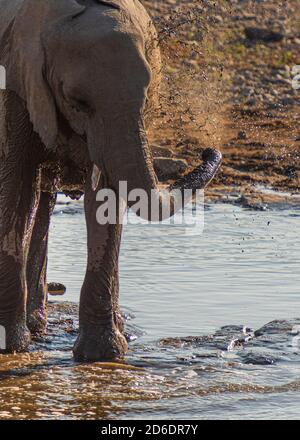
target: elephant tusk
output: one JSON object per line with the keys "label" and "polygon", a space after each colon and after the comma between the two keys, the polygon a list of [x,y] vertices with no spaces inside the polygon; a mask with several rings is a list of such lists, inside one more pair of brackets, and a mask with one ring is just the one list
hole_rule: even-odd
{"label": "elephant tusk", "polygon": [[101,172],[99,168],[94,163],[93,168],[93,170],[91,179],[92,189],[94,191],[96,191],[97,187],[98,187],[101,175]]}

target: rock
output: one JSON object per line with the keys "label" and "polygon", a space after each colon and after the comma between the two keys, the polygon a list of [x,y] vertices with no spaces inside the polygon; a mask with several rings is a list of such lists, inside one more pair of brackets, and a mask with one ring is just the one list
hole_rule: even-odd
{"label": "rock", "polygon": [[176,179],[183,173],[187,170],[188,166],[186,161],[182,159],[177,159],[158,157],[154,159],[154,168],[156,173],[159,180],[163,180]]}
{"label": "rock", "polygon": [[161,157],[168,158],[172,157],[173,153],[172,150],[166,147],[162,147],[157,145],[152,145],[151,147],[152,153],[154,157]]}
{"label": "rock", "polygon": [[48,283],[47,287],[48,293],[49,294],[53,296],[60,296],[64,295],[66,291],[66,287],[63,284],[59,283],[51,282],[53,283]]}
{"label": "rock", "polygon": [[247,139],[247,135],[245,131],[239,131],[237,138],[240,140],[244,140]]}
{"label": "rock", "polygon": [[287,98],[283,98],[281,101],[281,103],[284,107],[285,106],[293,105],[294,104],[294,100],[293,98],[285,97]]}
{"label": "rock", "polygon": [[266,211],[268,207],[264,204],[259,201],[257,201],[253,200],[253,201],[246,196],[244,195],[242,195],[234,202],[238,205],[240,205],[245,208],[250,209],[257,211]]}
{"label": "rock", "polygon": [[254,41],[273,42],[279,42],[283,40],[284,38],[284,34],[278,31],[275,31],[264,28],[251,27],[247,27],[246,26],[245,31],[246,38],[250,40],[250,41]]}
{"label": "rock", "polygon": [[84,194],[84,192],[79,190],[67,191],[69,190],[65,190],[63,191],[65,195],[73,200],[77,200],[77,201],[81,199],[81,198]]}
{"label": "rock", "polygon": [[284,168],[286,169],[283,170],[283,174],[289,178],[289,179],[293,179],[297,178],[297,168],[295,166],[291,165]]}
{"label": "rock", "polygon": [[256,15],[253,14],[245,11],[243,13],[243,18],[246,20],[254,20],[256,19]]}
{"label": "rock", "polygon": [[252,106],[256,106],[257,104],[257,100],[255,98],[251,98],[247,100],[246,103],[247,105]]}
{"label": "rock", "polygon": [[213,18],[216,24],[217,23],[222,23],[223,21],[223,20],[222,16],[218,15],[217,15]]}
{"label": "rock", "polygon": [[250,87],[244,87],[240,89],[240,95],[244,97],[249,97],[253,95],[254,93],[254,89]]}

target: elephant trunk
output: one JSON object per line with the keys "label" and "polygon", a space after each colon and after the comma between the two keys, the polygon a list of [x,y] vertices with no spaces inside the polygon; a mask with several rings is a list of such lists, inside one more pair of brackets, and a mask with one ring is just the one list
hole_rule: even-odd
{"label": "elephant trunk", "polygon": [[169,187],[164,189],[159,188],[158,181],[153,166],[153,161],[142,117],[137,125],[135,121],[135,127],[130,127],[127,123],[125,133],[122,137],[124,144],[121,148],[116,145],[115,142],[111,142],[110,149],[110,160],[105,162],[104,166],[114,188],[120,193],[120,183],[123,182],[127,193],[126,196],[128,207],[131,207],[136,214],[147,221],[162,221],[172,216],[186,204],[190,202],[196,190],[200,190],[205,188],[213,178],[220,167],[222,156],[220,152],[211,148],[204,150],[202,157],[203,163]]}

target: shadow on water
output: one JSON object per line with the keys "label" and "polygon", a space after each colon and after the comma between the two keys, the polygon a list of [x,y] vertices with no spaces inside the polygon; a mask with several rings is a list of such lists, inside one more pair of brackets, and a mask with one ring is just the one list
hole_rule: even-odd
{"label": "shadow on water", "polygon": [[[247,413],[251,404],[256,406],[257,411],[264,407],[264,398],[269,395],[279,405],[283,405],[279,415],[274,408],[266,411],[265,416],[285,417],[285,398],[290,402],[300,398],[299,362],[300,358],[300,319],[274,321],[256,330],[240,326],[225,326],[210,335],[166,338],[145,345],[138,340],[131,344],[127,364],[104,363],[82,364],[73,362],[71,350],[76,336],[78,306],[70,303],[50,303],[49,331],[46,338],[34,341],[30,353],[7,356],[0,356],[0,418],[43,419],[87,419],[140,417],[149,418],[156,416],[160,418],[175,417],[214,418],[221,414],[225,418],[237,417]],[[127,320],[127,333],[133,335],[141,335],[140,330],[133,325],[132,320]],[[293,413],[286,406],[290,418],[297,418],[298,414]]]}

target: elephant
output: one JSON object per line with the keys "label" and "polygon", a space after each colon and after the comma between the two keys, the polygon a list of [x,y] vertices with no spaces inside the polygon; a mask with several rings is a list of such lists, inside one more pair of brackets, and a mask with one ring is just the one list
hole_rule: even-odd
{"label": "elephant", "polygon": [[45,333],[47,324],[47,287],[46,283],[48,232],[56,195],[60,191],[77,198],[84,194],[88,254],[86,272],[80,296],[78,336],[73,349],[75,361],[101,361],[122,359],[128,350],[119,303],[119,255],[122,232],[122,218],[132,202],[123,203],[115,223],[99,224],[95,215],[100,204],[95,195],[101,189],[112,189],[117,195],[119,182],[127,182],[128,192],[140,187],[149,195],[154,194],[161,210],[167,204],[171,205],[170,217],[176,212],[172,190],[202,189],[213,179],[221,163],[221,153],[213,148],[205,149],[199,166],[162,191],[154,170],[145,121],[150,109],[158,106],[162,64],[156,28],[139,0],[0,0],[0,64],[6,70],[6,88],[0,92],[0,328],[5,328],[6,342],[0,353],[22,352],[28,349],[32,336]]}

